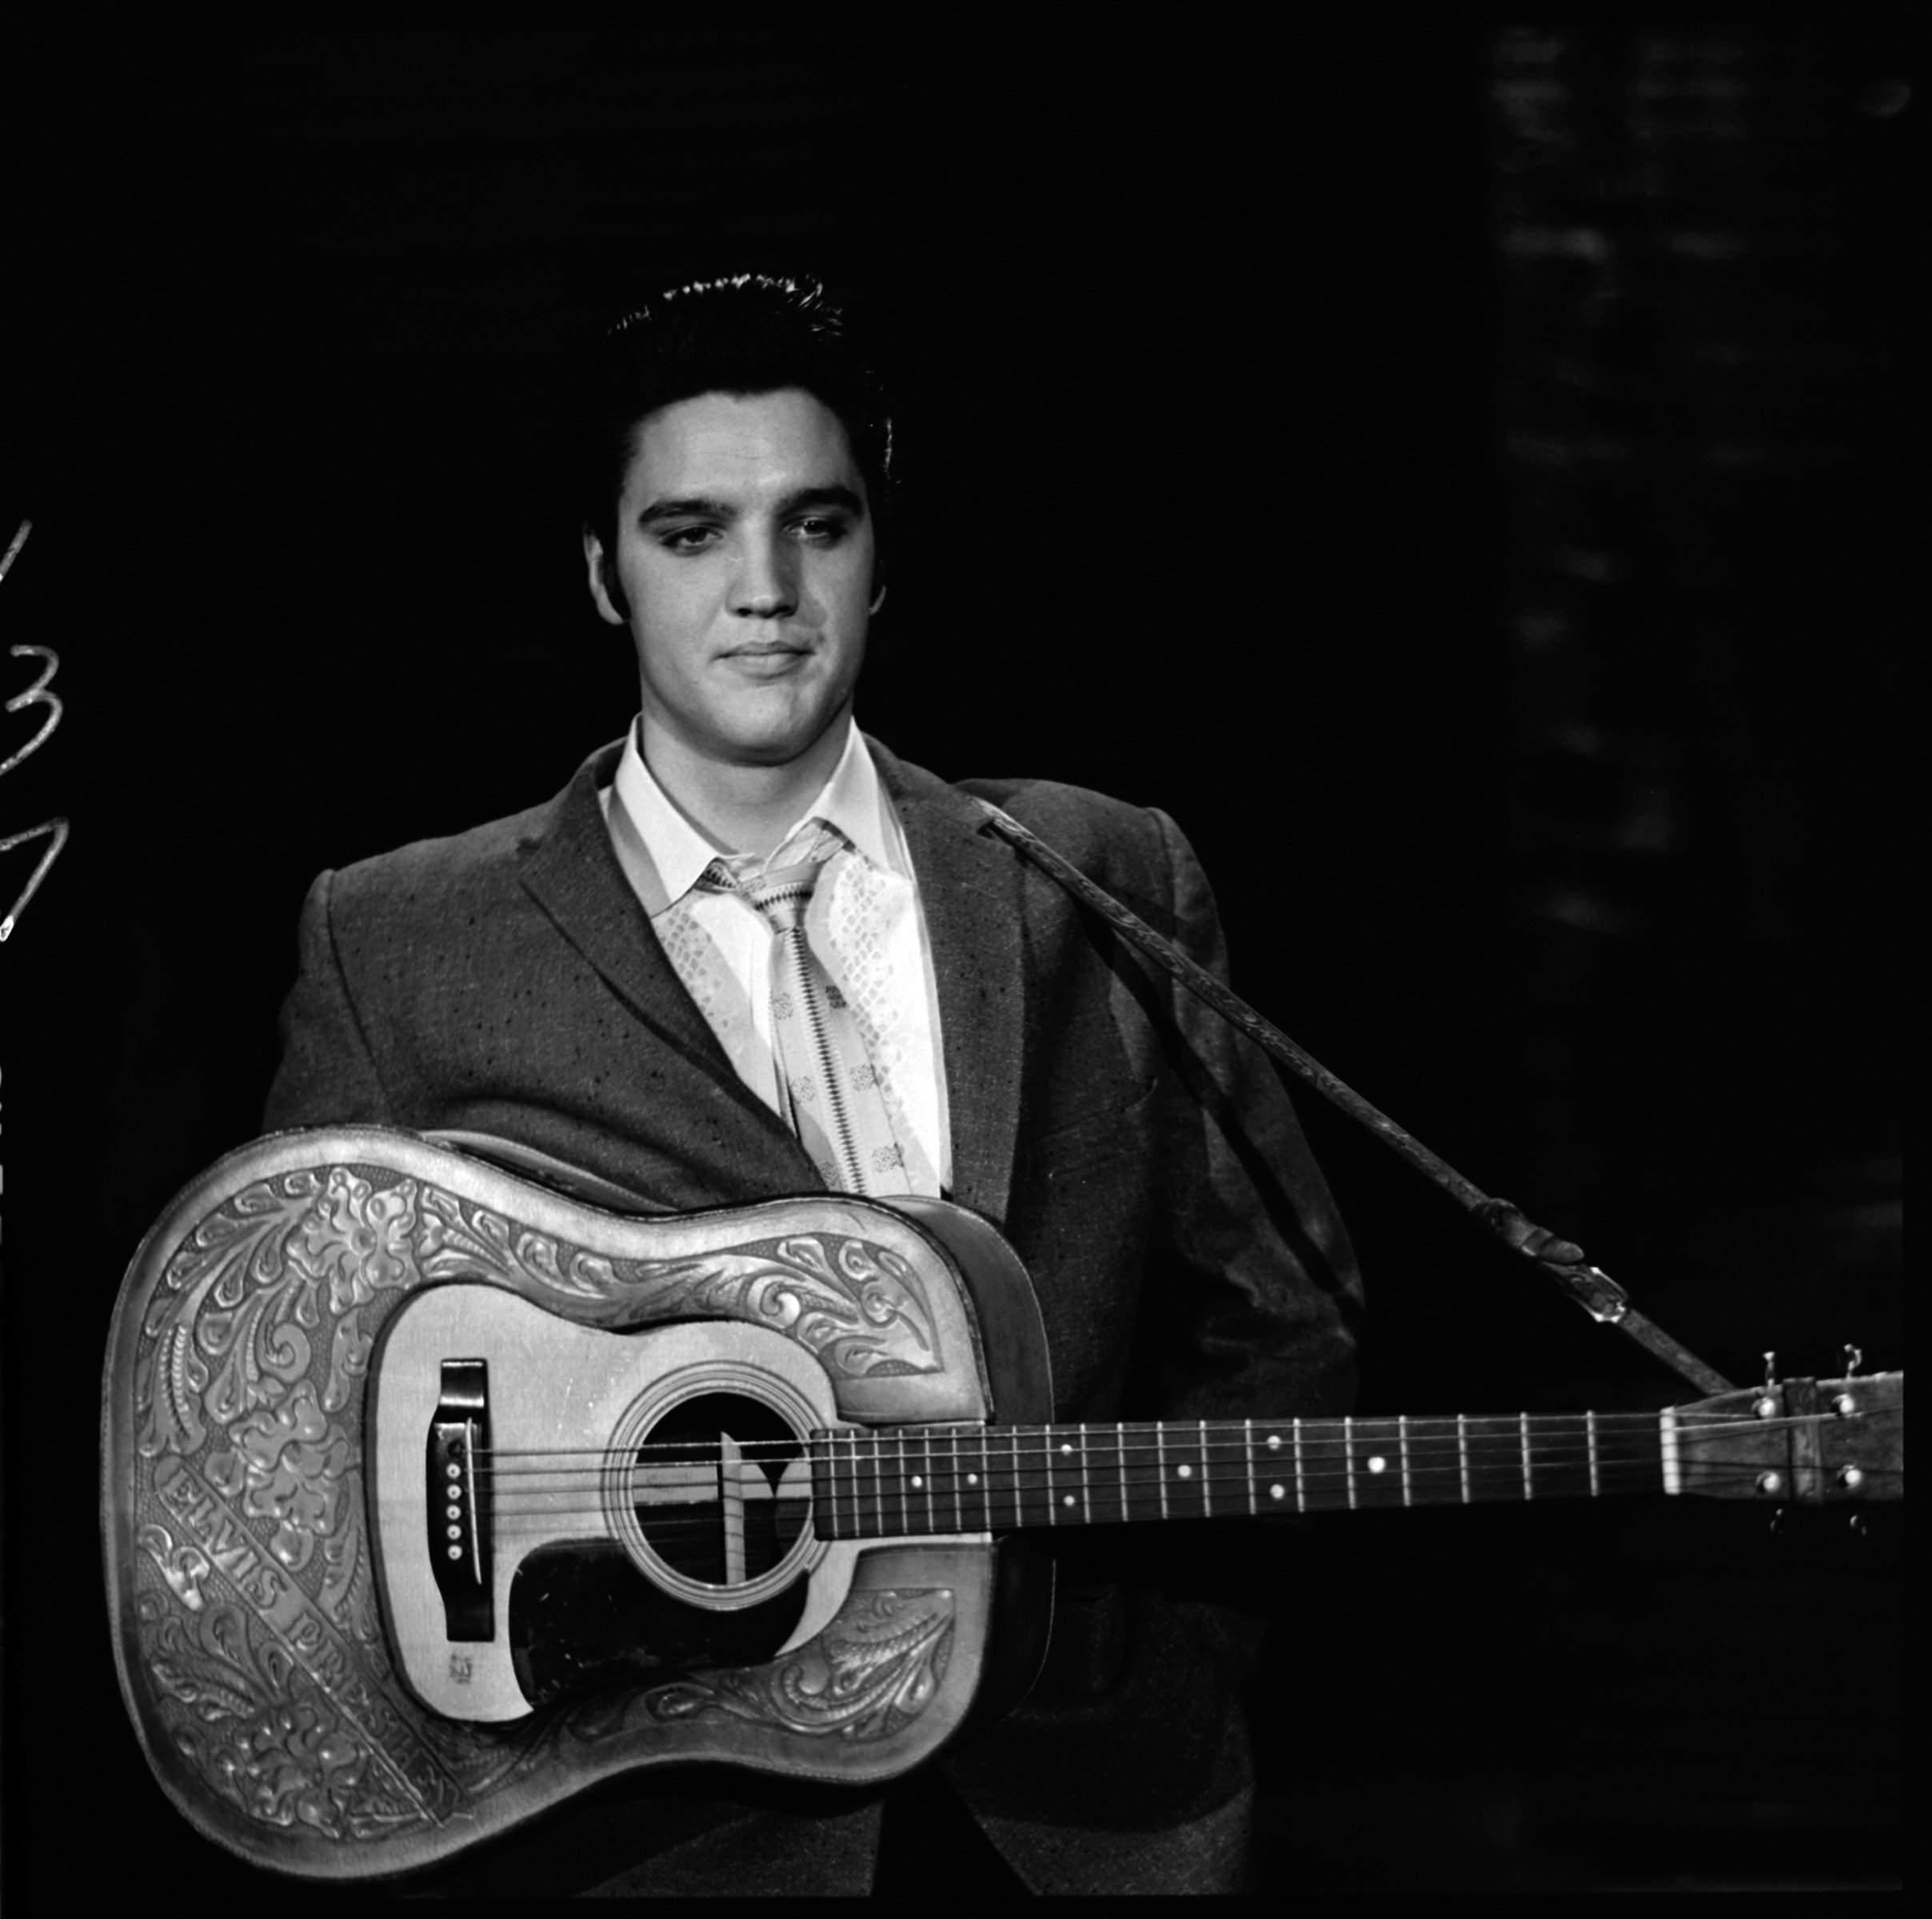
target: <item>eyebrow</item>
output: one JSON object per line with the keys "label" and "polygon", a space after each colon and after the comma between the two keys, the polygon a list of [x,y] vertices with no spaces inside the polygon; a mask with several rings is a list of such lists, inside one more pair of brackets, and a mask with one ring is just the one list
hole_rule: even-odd
{"label": "eyebrow", "polygon": [[[637,525],[645,528],[665,521],[692,518],[709,518],[728,522],[738,517],[738,509],[728,501],[705,495],[656,500],[639,513]],[[853,488],[835,484],[800,489],[780,498],[775,511],[780,518],[812,509],[838,509],[857,518],[864,517],[864,502]]]}

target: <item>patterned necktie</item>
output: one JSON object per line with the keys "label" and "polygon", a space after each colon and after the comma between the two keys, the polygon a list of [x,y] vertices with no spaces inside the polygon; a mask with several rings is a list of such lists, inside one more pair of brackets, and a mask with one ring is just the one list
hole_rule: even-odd
{"label": "patterned necktie", "polygon": [[862,1194],[900,1193],[912,1189],[877,1074],[852,1011],[812,950],[804,932],[807,908],[825,864],[810,861],[767,873],[741,890],[773,927],[776,937],[772,975],[773,1036],[788,1115],[793,1131],[831,1187]]}

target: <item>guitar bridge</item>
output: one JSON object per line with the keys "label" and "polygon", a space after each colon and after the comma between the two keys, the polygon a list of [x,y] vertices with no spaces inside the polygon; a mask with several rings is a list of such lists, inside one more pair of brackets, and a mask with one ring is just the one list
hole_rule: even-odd
{"label": "guitar bridge", "polygon": [[447,1638],[453,1642],[488,1642],[495,1638],[490,1542],[488,1454],[489,1441],[487,1364],[481,1359],[443,1360],[440,1397],[429,1431],[425,1451],[427,1542],[430,1562],[445,1606]]}

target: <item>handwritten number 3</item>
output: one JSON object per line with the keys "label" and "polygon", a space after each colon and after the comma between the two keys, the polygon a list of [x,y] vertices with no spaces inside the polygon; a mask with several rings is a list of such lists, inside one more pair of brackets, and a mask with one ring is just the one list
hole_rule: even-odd
{"label": "handwritten number 3", "polygon": [[14,658],[37,656],[46,661],[39,679],[31,687],[6,702],[6,712],[10,715],[34,705],[43,705],[49,709],[36,735],[0,765],[0,777],[10,772],[38,749],[59,724],[65,708],[58,696],[47,690],[59,667],[58,656],[50,648],[17,644],[10,649]]}

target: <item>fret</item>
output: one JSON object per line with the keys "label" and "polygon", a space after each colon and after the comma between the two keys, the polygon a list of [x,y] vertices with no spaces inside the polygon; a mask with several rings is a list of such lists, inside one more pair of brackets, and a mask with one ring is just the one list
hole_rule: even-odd
{"label": "fret", "polygon": [[918,1531],[914,1511],[919,1492],[924,1489],[913,1482],[924,1476],[918,1474],[908,1454],[908,1446],[916,1436],[902,1428],[895,1435],[896,1441],[896,1492],[899,1510],[899,1533],[908,1536]]}
{"label": "fret", "polygon": [[836,1464],[836,1435],[828,1430],[814,1436],[815,1442],[811,1448],[812,1500],[812,1522],[819,1536],[828,1538],[843,1537],[844,1529],[840,1507],[839,1482]]}
{"label": "fret", "polygon": [[1662,1418],[1655,1416],[1615,1419],[1598,1430],[1600,1477],[1604,1491],[1610,1494],[1655,1492],[1665,1489]]}
{"label": "fret", "polygon": [[1600,1490],[1597,1442],[1596,1416],[1592,1410],[1586,1414],[1586,1427],[1590,1490],[1591,1497],[1599,1496]]}
{"label": "fret", "polygon": [[1585,1497],[1595,1490],[1590,1456],[1590,1443],[1583,1420],[1575,1414],[1531,1415],[1528,1424],[1536,1497],[1539,1498]]}
{"label": "fret", "polygon": [[[1060,1446],[1063,1478],[1060,1502],[1064,1522],[1080,1523],[1087,1518],[1084,1506],[1084,1427],[1073,1428],[1074,1438],[1066,1438],[1064,1428]],[[1080,1485],[1077,1490],[1072,1482],[1076,1474],[1080,1477]]]}
{"label": "fret", "polygon": [[1194,1467],[1187,1456],[1191,1446],[1187,1427],[1180,1422],[1163,1422],[1157,1429],[1160,1438],[1161,1478],[1164,1517],[1178,1520],[1197,1518],[1199,1510]]}
{"label": "fret", "polygon": [[1390,1418],[1354,1419],[1350,1426],[1348,1437],[1352,1458],[1351,1490],[1353,1503],[1363,1508],[1391,1507],[1407,1504],[1405,1475],[1402,1469],[1402,1434],[1399,1421]]}
{"label": "fret", "polygon": [[1519,1444],[1522,1456],[1523,1496],[1526,1502],[1535,1496],[1531,1462],[1529,1418],[1525,1412],[1519,1416]]}
{"label": "fret", "polygon": [[1044,1505],[1045,1524],[1054,1525],[1060,1523],[1063,1517],[1060,1497],[1054,1479],[1055,1459],[1055,1434],[1051,1428],[1040,1428],[1040,1444],[1043,1469],[1043,1483],[1040,1490]]}
{"label": "fret", "polygon": [[936,1534],[941,1530],[936,1513],[933,1458],[933,1438],[929,1431],[920,1434],[925,1510],[924,1530],[928,1534]]}
{"label": "fret", "polygon": [[1207,1478],[1214,1492],[1213,1514],[1217,1517],[1243,1516],[1253,1509],[1253,1486],[1244,1422],[1217,1420],[1206,1428]]}
{"label": "fret", "polygon": [[1012,1498],[1015,1526],[1022,1526],[1026,1523],[1022,1502],[1023,1479],[1020,1467],[1020,1436],[1016,1427],[1012,1433]]}
{"label": "fret", "polygon": [[1247,1472],[1248,1504],[1251,1516],[1259,1511],[1258,1485],[1251,1419],[1243,1420],[1243,1457]]}
{"label": "fret", "polygon": [[1257,1442],[1252,1438],[1251,1422],[1248,1468],[1251,1507],[1257,1510],[1283,1511],[1292,1491],[1300,1510],[1295,1454],[1283,1434],[1284,1426],[1264,1428]]}
{"label": "fret", "polygon": [[1088,1445],[1085,1422],[1080,1426],[1079,1460],[1080,1478],[1080,1511],[1083,1522],[1092,1523],[1088,1469]]}
{"label": "fret", "polygon": [[1460,1483],[1463,1502],[1469,1503],[1471,1497],[1466,1423],[1463,1415],[1457,1415],[1456,1421]]}
{"label": "fret", "polygon": [[1198,1422],[1200,1440],[1202,1517],[1212,1517],[1211,1481],[1211,1466],[1208,1454],[1207,1422],[1204,1419]]}
{"label": "fret", "polygon": [[1298,1511],[1305,1513],[1307,1509],[1306,1483],[1301,1419],[1298,1417],[1293,1422],[1295,1490]]}
{"label": "fret", "polygon": [[975,1531],[991,1531],[992,1526],[987,1436],[983,1430],[978,1436],[976,1454],[967,1466],[964,1476],[965,1488],[970,1489],[972,1520],[963,1530]]}
{"label": "fret", "polygon": [[1165,1442],[1164,1487],[1172,1518],[1191,1519],[1206,1516],[1208,1510],[1204,1421],[1189,1425],[1176,1422],[1164,1423],[1161,1429]]}
{"label": "fret", "polygon": [[1342,1450],[1347,1504],[1350,1510],[1354,1510],[1357,1504],[1355,1468],[1352,1448],[1353,1438],[1351,1421],[1348,1416],[1344,1416],[1342,1423]]}
{"label": "fret", "polygon": [[1331,1510],[1351,1506],[1355,1502],[1348,1453],[1348,1421],[1325,1419],[1297,1422],[1298,1491],[1308,1510]]}
{"label": "fret", "polygon": [[1519,1499],[1523,1496],[1524,1485],[1520,1422],[1515,1418],[1501,1416],[1465,1420],[1471,1498],[1477,1502]]}
{"label": "fret", "polygon": [[1154,1502],[1148,1497],[1151,1448],[1145,1436],[1146,1428],[1117,1424],[1116,1428],[1119,1452],[1118,1474],[1124,1520],[1142,1520],[1156,1517]]}
{"label": "fret", "polygon": [[1398,1416],[1399,1457],[1403,1490],[1403,1502],[1405,1507],[1413,1505],[1408,1441],[1407,1422],[1406,1417]]}
{"label": "fret", "polygon": [[1465,1455],[1462,1423],[1458,1418],[1410,1419],[1403,1422],[1406,1447],[1405,1490],[1408,1504],[1425,1505],[1466,1501],[1468,1497],[1464,1466]]}
{"label": "fret", "polygon": [[812,1517],[814,1529],[821,1538],[839,1538],[845,1536],[840,1504],[839,1478],[836,1462],[836,1435],[828,1430],[813,1434],[808,1454],[811,1461]]}
{"label": "fret", "polygon": [[1156,1424],[1153,1429],[1156,1440],[1156,1466],[1160,1498],[1160,1517],[1164,1521],[1170,1518],[1165,1446],[1164,1426]]}
{"label": "fret", "polygon": [[1116,1463],[1118,1477],[1121,1522],[1127,1522],[1132,1516],[1128,1496],[1125,1427],[1122,1422],[1116,1422]]}

